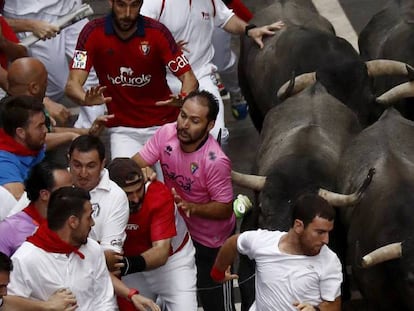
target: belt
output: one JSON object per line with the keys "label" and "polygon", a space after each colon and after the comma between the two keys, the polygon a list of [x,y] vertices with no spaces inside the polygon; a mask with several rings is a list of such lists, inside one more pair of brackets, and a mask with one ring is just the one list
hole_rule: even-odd
{"label": "belt", "polygon": [[183,246],[185,246],[189,239],[189,234],[188,231],[185,235],[185,236],[182,242],[178,248],[173,252],[172,253],[171,255],[173,255],[177,253],[185,247]]}

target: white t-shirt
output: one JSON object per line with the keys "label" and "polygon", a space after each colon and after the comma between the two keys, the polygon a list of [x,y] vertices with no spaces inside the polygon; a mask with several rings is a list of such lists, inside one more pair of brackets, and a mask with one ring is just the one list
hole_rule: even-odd
{"label": "white t-shirt", "polygon": [[109,249],[119,252],[121,250],[126,237],[125,229],[129,218],[129,206],[128,199],[125,193],[116,183],[109,179],[109,174],[107,169],[103,169],[99,184],[93,189],[90,192],[92,208],[94,209],[93,216],[95,223],[90,232],[89,237],[100,243],[104,250]]}
{"label": "white t-shirt", "polygon": [[254,306],[250,310],[270,311],[273,310],[288,310],[297,311],[293,304],[295,302],[305,302],[314,305],[319,305],[323,300],[328,301],[334,301],[340,294],[340,288],[342,281],[342,269],[340,261],[334,252],[330,250],[327,246],[323,246],[319,254],[315,256],[295,255],[287,254],[280,251],[278,246],[280,239],[286,232],[262,230],[260,229],[256,231],[246,231],[239,236],[237,244],[238,251],[243,254],[256,261],[256,301]]}
{"label": "white t-shirt", "polygon": [[72,11],[76,8],[80,7],[82,4],[82,0],[5,0],[4,9],[4,15],[7,16],[13,15],[14,16],[23,16],[29,14],[35,14],[40,13],[58,16],[62,16]]}
{"label": "white t-shirt", "polygon": [[12,257],[13,265],[13,270],[10,275],[10,282],[8,286],[8,294],[15,295],[41,300],[46,300],[57,290],[63,288],[67,288],[71,290],[76,297],[79,311],[89,311],[93,310],[106,311],[118,310],[114,294],[114,289],[107,268],[103,251],[95,241],[88,239],[87,244],[81,246],[79,251],[85,255],[85,259],[81,259],[77,254],[73,253],[69,255],[56,253],[49,253],[28,242],[24,242]]}
{"label": "white t-shirt", "polygon": [[183,51],[189,62],[197,78],[211,74],[213,68],[215,68],[211,62],[214,55],[214,48],[212,44],[212,40],[213,32],[215,27],[223,27],[234,14],[221,0],[206,0],[200,1],[178,0],[145,0],[141,9],[141,14],[157,20],[164,24],[170,30],[176,41],[182,40],[189,43],[185,46],[190,52]]}

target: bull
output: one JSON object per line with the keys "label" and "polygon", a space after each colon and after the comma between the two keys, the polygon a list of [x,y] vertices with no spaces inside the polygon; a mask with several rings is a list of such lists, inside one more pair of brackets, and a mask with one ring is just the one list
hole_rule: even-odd
{"label": "bull", "polygon": [[293,1],[279,0],[274,4],[257,13],[252,23],[263,24],[279,19],[283,20],[287,26],[273,36],[266,38],[265,47],[261,50],[250,40],[242,39],[239,61],[239,80],[242,91],[249,105],[250,114],[255,127],[260,131],[266,114],[272,107],[279,104],[283,101],[283,97],[278,97],[276,92],[285,82],[290,80],[293,73],[296,77],[301,74],[316,71],[315,77],[324,85],[327,91],[356,112],[362,125],[367,125],[377,120],[382,111],[375,103],[375,97],[370,76],[389,74],[398,74],[407,75],[407,70],[402,66],[393,67],[388,65],[372,66],[368,68],[354,49],[346,40],[336,37],[332,25],[317,13],[314,9],[301,3],[304,1]]}
{"label": "bull", "polygon": [[[384,9],[372,17],[368,23],[360,33],[358,43],[361,56],[363,60],[384,59],[389,59],[404,62],[414,67],[414,4],[412,0],[391,0]],[[374,81],[375,94],[378,95],[399,84],[413,79],[410,77],[388,77],[378,77]],[[402,101],[395,106],[405,117],[414,120],[414,114],[413,97]]]}
{"label": "bull", "polygon": [[[352,191],[364,178],[364,170],[374,166],[376,170],[376,177],[359,202],[354,208],[341,212],[341,216],[348,227],[348,261],[352,266],[352,274],[363,296],[367,300],[370,310],[414,310],[413,298],[414,294],[414,243],[412,243],[414,218],[413,208],[414,198],[414,143],[412,139],[414,132],[414,123],[404,118],[395,108],[388,108],[377,122],[363,131],[351,142],[341,158],[338,174],[339,191]],[[361,260],[361,255],[367,255]]]}

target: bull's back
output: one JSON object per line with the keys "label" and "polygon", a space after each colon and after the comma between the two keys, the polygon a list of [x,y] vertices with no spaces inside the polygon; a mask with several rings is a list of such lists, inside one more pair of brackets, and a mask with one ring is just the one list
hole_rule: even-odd
{"label": "bull's back", "polygon": [[303,154],[309,157],[315,156],[325,158],[326,165],[336,166],[342,152],[349,142],[360,130],[360,126],[356,116],[352,111],[333,97],[325,92],[322,86],[316,85],[291,98],[270,110],[265,119],[256,160],[259,166],[258,174],[265,175],[279,159],[294,154]]}

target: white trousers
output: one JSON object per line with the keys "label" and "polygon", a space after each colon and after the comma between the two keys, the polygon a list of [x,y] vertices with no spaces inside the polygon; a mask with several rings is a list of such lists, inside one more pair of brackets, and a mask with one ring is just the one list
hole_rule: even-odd
{"label": "white trousers", "polygon": [[185,246],[177,253],[169,257],[166,264],[156,269],[128,275],[123,277],[122,280],[129,288],[138,288],[142,295],[154,300],[159,296],[166,306],[169,311],[197,311],[196,286],[196,276],[197,274],[195,262],[195,249],[190,238]]}
{"label": "white trousers", "polygon": [[224,85],[227,90],[231,93],[240,93],[240,89],[238,81],[237,58],[236,54],[232,51],[231,47],[231,43],[232,35],[221,28],[215,28],[213,35],[212,42],[214,47],[215,53],[212,62],[217,66],[217,70]]}

